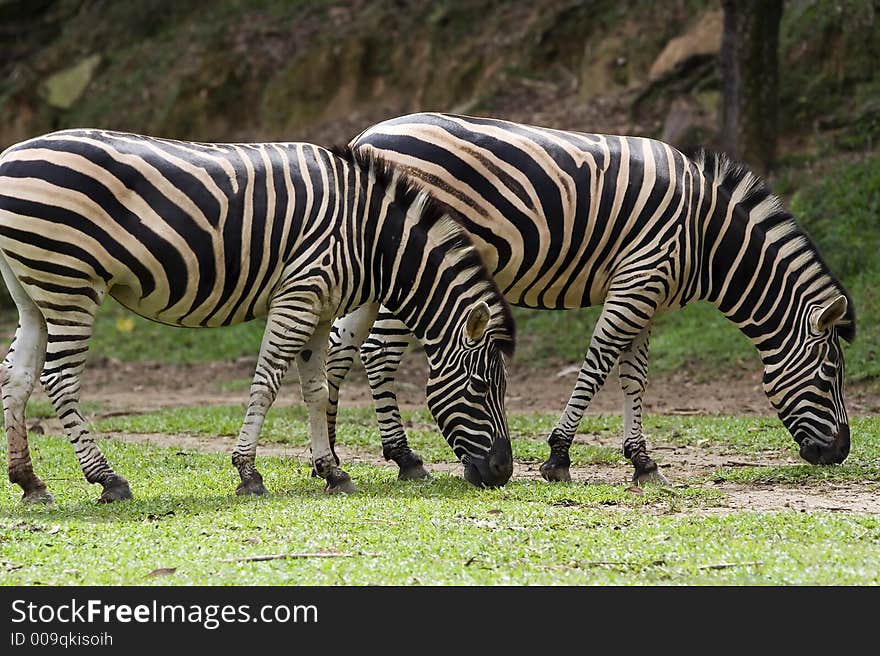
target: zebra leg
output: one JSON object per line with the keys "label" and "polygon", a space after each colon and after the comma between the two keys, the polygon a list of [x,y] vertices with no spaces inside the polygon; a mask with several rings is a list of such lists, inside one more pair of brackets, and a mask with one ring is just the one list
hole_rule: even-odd
{"label": "zebra leg", "polygon": [[241,481],[236,490],[237,495],[257,494],[262,495],[267,493],[262,477],[255,465],[255,460],[258,438],[268,410],[276,398],[282,380],[292,360],[308,340],[317,323],[317,318],[310,314],[284,312],[282,308],[269,310],[253,381],[250,388],[248,408],[235,446],[232,453],[232,461],[240,475]]}
{"label": "zebra leg", "polygon": [[547,481],[571,481],[569,450],[579,423],[594,395],[603,384],[620,355],[650,323],[654,306],[645,307],[645,300],[629,301],[621,295],[607,298],[595,327],[591,340],[573,392],[561,416],[548,439],[551,450],[549,458],[540,467],[541,474]]}
{"label": "zebra leg", "polygon": [[26,405],[43,365],[46,351],[47,336],[46,325],[42,315],[0,255],[0,267],[11,295],[17,306],[19,314],[19,324],[12,343],[0,369],[0,377],[7,442],[7,464],[9,480],[23,488],[23,501],[27,503],[51,503],[53,499],[44,482],[35,475],[29,451],[25,418]]}
{"label": "zebra leg", "polygon": [[394,460],[399,468],[398,479],[403,480],[425,479],[429,476],[423,465],[421,457],[410,449],[402,422],[394,385],[395,377],[403,356],[410,344],[411,335],[408,329],[390,313],[384,313],[379,315],[371,333],[361,348],[361,358],[368,377],[379,424],[385,460]]}
{"label": "zebra leg", "polygon": [[54,310],[44,310],[48,333],[48,346],[41,381],[68,436],[87,482],[101,484],[104,490],[97,501],[104,503],[132,498],[132,493],[128,482],[113,470],[90,433],[88,426],[79,408],[80,381],[86,358],[95,313],[104,293],[101,289],[93,298],[82,296],[78,311],[61,314]]}
{"label": "zebra leg", "polygon": [[327,416],[329,401],[328,385],[326,373],[327,344],[330,331],[330,323],[317,325],[311,337],[297,356],[297,363],[301,384],[302,395],[309,413],[311,451],[314,471],[326,481],[326,493],[354,493],[356,489],[349,475],[339,467],[329,442]]}
{"label": "zebra leg", "polygon": [[[330,334],[326,365],[328,389],[327,425],[329,442],[336,464],[340,462],[335,450],[339,389],[350,369],[361,345],[368,334],[376,318],[379,307],[375,304],[367,304],[334,322]],[[313,476],[317,476],[317,472],[313,470]]]}
{"label": "zebra leg", "polygon": [[650,327],[645,329],[638,335],[630,346],[621,353],[619,361],[619,375],[621,387],[624,394],[624,439],[623,448],[624,454],[632,463],[634,467],[633,482],[640,484],[651,482],[668,485],[670,483],[659,470],[657,465],[648,455],[642,427],[642,405],[647,382],[648,354]]}

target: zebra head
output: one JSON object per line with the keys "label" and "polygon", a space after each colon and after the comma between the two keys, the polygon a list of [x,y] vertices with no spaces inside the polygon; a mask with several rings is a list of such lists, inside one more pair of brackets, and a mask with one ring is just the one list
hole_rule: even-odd
{"label": "zebra head", "polygon": [[443,357],[431,361],[426,396],[428,405],[443,434],[459,459],[464,465],[464,477],[476,487],[497,487],[505,484],[512,475],[513,458],[504,405],[506,386],[505,358],[512,356],[513,344],[509,311],[504,304],[501,320],[493,322],[490,307],[486,302],[480,301],[466,313],[466,319],[457,332],[457,338],[444,352]]}
{"label": "zebra head", "polygon": [[800,456],[812,464],[826,464],[841,463],[848,455],[850,448],[850,431],[843,396],[844,360],[839,337],[852,342],[855,326],[846,295],[839,295],[829,301],[808,305],[802,317],[795,345],[772,368],[765,363],[763,382],[764,390],[783,423],[800,446]]}

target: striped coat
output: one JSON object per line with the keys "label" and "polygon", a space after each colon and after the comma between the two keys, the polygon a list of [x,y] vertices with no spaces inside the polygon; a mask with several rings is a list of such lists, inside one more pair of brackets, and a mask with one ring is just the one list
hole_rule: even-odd
{"label": "striped coat", "polygon": [[[501,485],[510,477],[510,448],[503,408],[503,358],[513,350],[513,326],[507,306],[460,226],[383,164],[348,150],[336,153],[304,143],[202,144],[96,130],[72,130],[54,133],[18,144],[0,155],[0,269],[19,311],[20,325],[0,373],[7,433],[9,477],[24,489],[26,500],[49,500],[47,488],[33,472],[24,424],[24,405],[39,376],[68,433],[87,480],[103,485],[102,501],[130,497],[129,483],[112,469],[91,436],[79,408],[79,387],[95,313],[107,294],[143,317],[180,327],[222,327],[265,316],[267,323],[245,419],[232,457],[241,477],[238,493],[266,492],[254,461],[259,430],[289,364],[296,359],[309,416],[313,464],[331,491],[349,491],[354,487],[331,453],[326,422],[328,395],[325,368],[327,340],[333,318],[355,310],[374,317],[381,302],[424,342],[432,366],[428,398],[442,431],[466,466],[467,478],[476,484]],[[486,395],[450,397],[449,390],[465,389],[474,374],[487,379]]]}
{"label": "striped coat", "polygon": [[[645,138],[568,132],[486,118],[424,113],[395,118],[370,127],[351,142],[360,151],[380,155],[457,213],[507,300],[524,308],[561,309],[603,305],[572,395],[549,439],[552,451],[541,472],[550,480],[569,479],[569,445],[589,402],[617,362],[624,394],[624,453],[633,463],[635,481],[665,480],[647,451],[641,427],[651,324],[657,314],[701,299],[712,303],[753,341],[764,363],[764,390],[809,462],[840,462],[849,450],[849,430],[843,396],[843,360],[838,338],[852,340],[855,328],[854,310],[849,296],[783,206],[754,174],[720,156],[707,153],[691,159],[664,142]],[[386,454],[405,460],[409,452],[391,388],[407,332],[389,316],[382,314],[360,351],[374,390]],[[335,416],[336,391],[359,345],[331,334],[331,427]]]}

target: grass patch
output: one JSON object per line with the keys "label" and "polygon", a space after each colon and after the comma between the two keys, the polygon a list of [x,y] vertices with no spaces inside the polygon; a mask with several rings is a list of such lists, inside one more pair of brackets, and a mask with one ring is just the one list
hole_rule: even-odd
{"label": "grass patch", "polygon": [[[767,417],[732,417],[648,416],[644,425],[649,449],[663,465],[662,447],[716,447],[731,455],[759,460],[763,457],[798,458],[797,445],[778,419]],[[844,465],[832,467],[816,467],[797,465],[720,469],[704,480],[751,482],[766,480],[791,483],[853,480],[862,481],[880,481],[880,419],[854,416],[851,420],[852,450]],[[94,427],[99,433],[111,435],[115,432],[178,435],[184,434],[236,436],[246,409],[242,405],[178,408],[130,416],[117,416],[97,421]],[[571,450],[573,466],[626,464],[621,452],[622,419],[615,416],[586,416],[581,424]],[[548,453],[546,438],[556,421],[556,415],[529,413],[509,415],[509,424],[515,460],[525,463],[543,463]],[[309,444],[307,415],[304,406],[271,408],[263,428],[260,441],[302,447],[305,456]],[[402,412],[411,447],[429,462],[456,462],[455,456],[438,431],[427,410]],[[377,457],[381,454],[381,444],[372,408],[344,408],[340,410],[337,432],[340,445],[359,448]],[[597,444],[600,438],[606,445]]]}
{"label": "grass patch", "polygon": [[253,382],[251,377],[246,378],[237,378],[220,382],[217,386],[217,389],[222,392],[240,392],[249,390]]}
{"label": "grass patch", "polygon": [[[131,480],[137,500],[103,507],[93,502],[98,490],[86,484],[63,437],[31,436],[36,469],[47,479],[58,502],[52,507],[22,507],[11,484],[0,497],[0,566],[5,570],[3,584],[136,585],[383,584],[544,584],[811,585],[880,583],[880,519],[871,515],[785,512],[741,512],[704,516],[699,508],[723,503],[723,494],[692,479],[690,487],[671,489],[648,486],[643,496],[628,493],[626,485],[549,484],[516,480],[499,490],[476,490],[457,476],[436,473],[432,480],[414,483],[397,482],[393,466],[347,465],[361,492],[349,498],[326,497],[310,474],[306,450],[299,458],[260,457],[260,467],[272,496],[245,500],[231,494],[237,481],[227,455],[104,440],[101,446],[114,466]],[[793,442],[775,419],[728,417],[653,417],[645,422],[652,446],[718,446],[762,454],[794,453]],[[853,418],[853,453],[843,466],[720,467],[708,477],[711,481],[800,486],[832,482],[880,481],[880,418]],[[177,434],[236,435],[244,412],[243,405],[178,409],[96,421],[96,430]],[[575,463],[624,463],[616,448],[596,446],[590,439],[618,437],[622,426],[619,417],[586,417],[573,450]],[[554,424],[556,415],[524,414],[509,418],[518,460],[541,460],[546,454],[545,437]],[[414,446],[431,462],[452,460],[451,450],[438,435],[426,410],[403,413]],[[306,446],[306,413],[302,407],[272,409],[262,435],[267,440]],[[372,409],[343,409],[340,418],[340,439],[343,444],[380,450]],[[234,559],[284,552],[342,554],[337,558],[239,562]],[[156,568],[175,568],[170,577],[147,577]]]}
{"label": "grass patch", "polygon": [[[102,434],[125,433],[217,436],[237,436],[245,413],[245,405],[229,405],[174,408],[136,415],[111,417],[94,422],[94,430]],[[546,438],[556,420],[549,415],[511,415],[509,422],[513,443],[514,457],[521,462],[543,462],[547,455]],[[433,419],[427,410],[403,411],[402,419],[407,429],[410,445],[429,462],[456,462],[454,454],[437,429]],[[301,406],[273,407],[268,414],[261,433],[260,441],[307,448],[309,444],[307,410]],[[340,445],[363,448],[377,457],[381,454],[381,443],[373,410],[369,408],[341,408],[336,431]],[[618,449],[575,442],[570,452],[574,465],[624,462]],[[610,432],[609,426],[621,426],[619,419],[589,418],[582,423],[581,431],[596,434]]]}
{"label": "grass patch", "polygon": [[[47,419],[57,417],[51,402],[45,399],[39,399],[31,398],[28,402],[26,408],[26,418],[31,419]],[[80,408],[84,415],[94,414],[98,412],[103,408],[103,404],[99,402],[88,401],[80,403]]]}
{"label": "grass patch", "polygon": [[[425,483],[399,483],[391,469],[357,465],[348,468],[362,491],[351,497],[326,497],[302,460],[262,458],[261,467],[272,496],[254,499],[234,497],[235,473],[226,455],[208,455],[167,448],[107,441],[102,445],[112,462],[131,479],[137,500],[103,507],[92,500],[98,492],[83,481],[65,439],[40,435],[33,440],[36,465],[51,481],[58,502],[50,507],[23,507],[11,485],[0,497],[0,561],[6,585],[66,584],[77,585],[175,585],[542,584],[811,585],[880,583],[880,518],[865,515],[743,512],[707,517],[688,511],[717,500],[718,492],[693,488],[670,493],[650,486],[644,496],[631,495],[623,486],[560,484],[516,481],[499,490],[477,490],[459,478],[440,474]],[[323,551],[346,555],[336,558],[230,562],[236,559],[275,553],[311,553]],[[172,575],[153,579],[146,575],[157,568],[176,568]]]}

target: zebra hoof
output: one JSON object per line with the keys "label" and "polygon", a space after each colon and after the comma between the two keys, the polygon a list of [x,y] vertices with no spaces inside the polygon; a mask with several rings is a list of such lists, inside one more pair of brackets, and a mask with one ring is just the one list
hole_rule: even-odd
{"label": "zebra hoof", "polygon": [[550,482],[571,482],[570,468],[571,462],[569,454],[571,439],[563,436],[558,429],[555,428],[548,439],[548,443],[551,448],[548,460],[543,463],[540,468],[540,472],[543,478]]}
{"label": "zebra hoof", "polygon": [[132,499],[133,497],[129,484],[123,477],[115,476],[108,480],[104,485],[104,489],[98,500],[99,503],[109,503],[117,501]]}
{"label": "zebra hoof", "polygon": [[401,468],[398,474],[398,480],[420,480],[430,478],[430,473],[426,470],[422,464],[419,464],[404,468]]}
{"label": "zebra hoof", "polygon": [[547,460],[540,468],[540,473],[544,479],[550,482],[570,482],[571,480],[570,470],[568,466],[559,466]]}
{"label": "zebra hoof", "polygon": [[403,447],[397,451],[391,450],[385,451],[383,448],[383,454],[387,460],[393,460],[399,466],[398,480],[418,480],[429,478],[431,474],[424,468],[422,458],[407,447]]}
{"label": "zebra hoof", "polygon": [[36,488],[24,493],[22,497],[22,503],[30,505],[35,504],[50,504],[54,502],[54,497],[44,485],[43,487]]}
{"label": "zebra hoof", "polygon": [[352,494],[357,492],[357,489],[350,477],[346,472],[336,467],[329,474],[327,478],[327,484],[324,491],[328,494]]}
{"label": "zebra hoof", "polygon": [[263,484],[261,477],[255,477],[246,481],[242,481],[236,488],[235,494],[239,496],[258,495],[258,496],[267,495],[268,491]]}
{"label": "zebra hoof", "polygon": [[661,473],[659,469],[655,467],[653,470],[647,471],[635,472],[632,479],[634,484],[641,486],[648,483],[667,486],[671,485],[670,481]]}
{"label": "zebra hoof", "polygon": [[[320,475],[317,470],[314,463],[311,468],[310,476],[313,478],[317,478],[321,476]],[[336,466],[340,465],[340,460],[338,456],[335,452],[335,448],[331,446],[331,450]]]}

